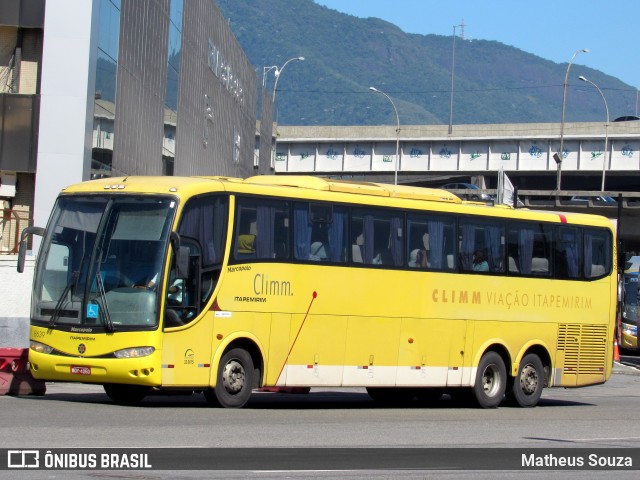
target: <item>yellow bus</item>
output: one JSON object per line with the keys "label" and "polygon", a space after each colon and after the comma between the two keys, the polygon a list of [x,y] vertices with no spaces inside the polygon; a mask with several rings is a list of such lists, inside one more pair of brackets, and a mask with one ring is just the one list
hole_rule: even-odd
{"label": "yellow bus", "polygon": [[443,190],[297,176],[259,176],[243,179],[216,177],[131,177],[94,180],[68,187],[59,196],[46,229],[31,226],[23,235],[17,268],[21,271],[28,234],[42,234],[33,283],[29,358],[33,376],[40,380],[102,384],[112,401],[135,404],[157,390],[201,392],[212,405],[241,408],[255,390],[266,387],[365,387],[374,401],[430,400],[444,395],[474,399],[480,407],[493,408],[506,399],[525,408],[538,404],[543,387],[576,387],[605,382],[611,374],[616,306],[615,242],[611,222],[600,216],[527,210],[465,201]]}
{"label": "yellow bus", "polygon": [[639,270],[640,264],[640,256],[632,256],[625,263],[624,269],[621,274],[620,290],[621,292],[621,305],[619,311],[617,331],[617,342],[621,350],[631,351],[639,349],[637,330],[638,326]]}

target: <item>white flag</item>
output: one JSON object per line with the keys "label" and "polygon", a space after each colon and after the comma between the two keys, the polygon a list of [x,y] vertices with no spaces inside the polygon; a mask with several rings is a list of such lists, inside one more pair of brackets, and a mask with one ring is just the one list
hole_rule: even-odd
{"label": "white flag", "polygon": [[503,204],[507,205],[514,206],[514,189],[513,185],[506,174],[501,166],[499,170],[498,176],[497,197],[496,204]]}
{"label": "white flag", "polygon": [[506,173],[503,172],[503,203],[507,205],[514,206],[514,188]]}

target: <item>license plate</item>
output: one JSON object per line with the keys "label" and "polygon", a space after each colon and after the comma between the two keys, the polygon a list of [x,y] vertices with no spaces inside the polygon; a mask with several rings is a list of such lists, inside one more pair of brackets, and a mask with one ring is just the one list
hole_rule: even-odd
{"label": "license plate", "polygon": [[80,366],[71,366],[70,368],[70,372],[71,374],[84,375],[91,375],[91,369],[90,367]]}

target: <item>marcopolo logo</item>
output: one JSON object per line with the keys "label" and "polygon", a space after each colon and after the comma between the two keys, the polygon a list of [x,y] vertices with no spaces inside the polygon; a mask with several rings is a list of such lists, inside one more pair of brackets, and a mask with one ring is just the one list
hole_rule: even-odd
{"label": "marcopolo logo", "polygon": [[37,450],[8,450],[7,455],[7,468],[39,468],[40,464],[40,452]]}

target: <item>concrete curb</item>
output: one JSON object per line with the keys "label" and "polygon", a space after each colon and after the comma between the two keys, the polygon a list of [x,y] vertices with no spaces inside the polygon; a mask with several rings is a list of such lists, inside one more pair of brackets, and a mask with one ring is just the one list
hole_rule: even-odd
{"label": "concrete curb", "polygon": [[614,362],[612,373],[614,374],[633,375],[640,376],[640,368],[636,367],[617,362]]}

